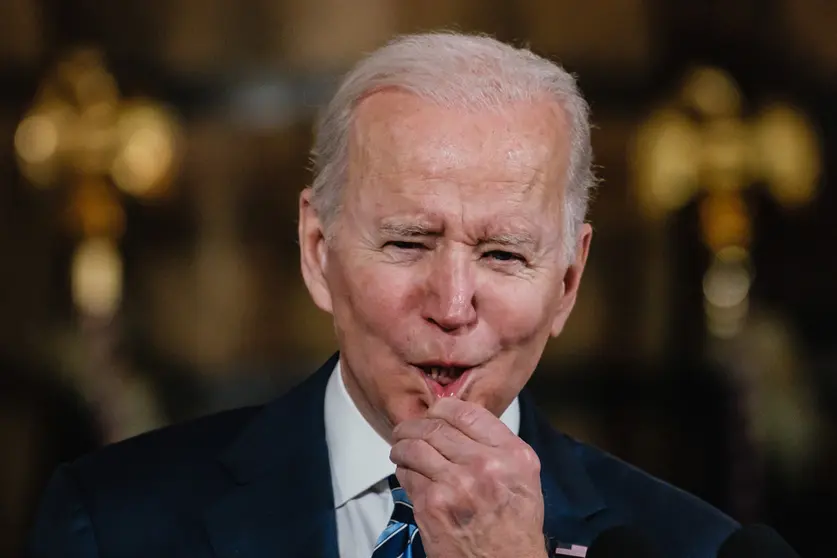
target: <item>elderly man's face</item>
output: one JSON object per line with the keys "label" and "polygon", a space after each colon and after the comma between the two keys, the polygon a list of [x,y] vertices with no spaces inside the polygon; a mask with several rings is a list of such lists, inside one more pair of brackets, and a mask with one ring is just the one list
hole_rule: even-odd
{"label": "elderly man's face", "polygon": [[477,403],[500,415],[532,375],[549,337],[561,331],[575,299],[591,236],[589,225],[581,228],[574,259],[563,251],[563,203],[569,153],[566,116],[557,105],[548,101],[511,105],[500,110],[475,112],[444,109],[403,92],[387,91],[371,95],[359,105],[350,142],[349,178],[333,243],[325,243],[321,223],[309,202],[310,190],[301,196],[300,229],[303,275],[316,304],[334,315],[346,387],[368,421],[386,438],[394,425],[406,419],[421,417],[438,397],[453,396]]}

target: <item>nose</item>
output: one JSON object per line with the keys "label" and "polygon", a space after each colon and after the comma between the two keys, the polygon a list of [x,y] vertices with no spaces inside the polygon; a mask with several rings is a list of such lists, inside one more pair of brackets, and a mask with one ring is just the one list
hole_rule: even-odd
{"label": "nose", "polygon": [[428,279],[427,294],[424,310],[424,319],[447,333],[464,332],[477,322],[476,289],[474,271],[467,255],[461,254],[439,253],[434,260]]}

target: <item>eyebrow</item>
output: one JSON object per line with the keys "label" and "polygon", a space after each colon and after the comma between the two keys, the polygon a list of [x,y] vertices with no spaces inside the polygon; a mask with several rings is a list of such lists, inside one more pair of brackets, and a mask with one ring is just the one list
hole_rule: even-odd
{"label": "eyebrow", "polygon": [[526,231],[517,231],[513,232],[506,232],[490,235],[480,241],[484,244],[493,244],[510,247],[529,246],[535,246],[537,243],[534,237]]}
{"label": "eyebrow", "polygon": [[395,236],[404,237],[429,236],[436,236],[441,235],[442,231],[437,227],[432,226],[428,223],[418,222],[414,222],[410,223],[398,221],[384,221],[379,228],[382,233]]}
{"label": "eyebrow", "polygon": [[[382,222],[379,228],[380,232],[386,235],[407,238],[425,236],[440,236],[444,233],[442,229],[427,222],[408,222],[391,220]],[[514,231],[507,231],[490,234],[480,237],[479,244],[490,244],[510,247],[537,246],[538,242],[530,232],[519,230]]]}

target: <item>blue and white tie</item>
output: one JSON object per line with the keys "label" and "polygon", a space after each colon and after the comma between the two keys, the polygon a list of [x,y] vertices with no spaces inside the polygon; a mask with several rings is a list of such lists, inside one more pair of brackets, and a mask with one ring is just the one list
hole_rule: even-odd
{"label": "blue and white tie", "polygon": [[394,474],[388,477],[388,483],[393,496],[394,508],[391,518],[387,526],[377,541],[372,554],[372,558],[426,558],[419,531],[414,518],[413,507],[405,491],[400,485]]}

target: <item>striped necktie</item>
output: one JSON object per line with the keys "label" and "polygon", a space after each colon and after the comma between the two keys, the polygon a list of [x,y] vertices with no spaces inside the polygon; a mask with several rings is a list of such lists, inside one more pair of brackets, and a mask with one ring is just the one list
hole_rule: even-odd
{"label": "striped necktie", "polygon": [[394,474],[387,479],[393,497],[394,507],[392,515],[387,526],[378,539],[371,558],[427,558],[421,541],[421,537],[413,515],[413,507],[405,491],[400,485]]}

